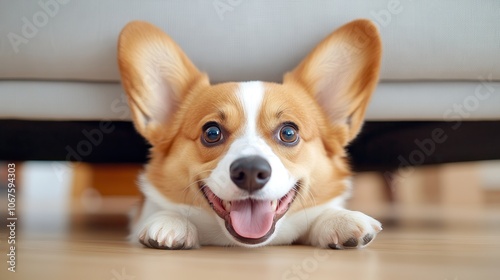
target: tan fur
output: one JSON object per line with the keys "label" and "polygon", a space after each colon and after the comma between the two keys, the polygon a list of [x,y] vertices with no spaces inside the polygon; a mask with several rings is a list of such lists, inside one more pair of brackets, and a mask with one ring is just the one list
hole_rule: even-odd
{"label": "tan fur", "polygon": [[[345,161],[345,152],[340,140],[346,132],[343,127],[331,124],[311,94],[295,84],[285,84],[285,85],[266,83],[266,96],[263,102],[259,123],[261,127],[260,131],[274,151],[280,158],[289,171],[302,181],[301,194],[292,211],[324,203],[343,193],[346,187],[342,180],[351,175]],[[282,122],[290,121],[298,125],[301,139],[298,145],[294,147],[286,147],[277,143],[272,133]]]}
{"label": "tan fur", "polygon": [[[357,20],[343,26],[332,33],[326,38],[291,72],[286,74],[284,78],[284,85],[289,93],[286,98],[291,98],[292,94],[300,100],[294,104],[295,107],[304,106],[297,114],[305,124],[304,128],[309,129],[304,134],[311,138],[316,137],[314,141],[309,141],[307,151],[301,151],[302,156],[290,161],[284,161],[289,170],[300,170],[309,174],[303,177],[310,179],[302,199],[306,200],[303,206],[308,207],[326,202],[343,193],[346,189],[344,180],[352,175],[346,158],[345,147],[360,131],[369,101],[378,81],[379,71],[381,60],[381,42],[376,27],[368,20]],[[304,95],[313,96],[316,102],[312,104]],[[324,97],[326,91],[330,97]],[[305,143],[310,139],[304,138]]]}
{"label": "tan fur", "polygon": [[[134,123],[138,131],[154,145],[170,140],[169,135],[165,133],[164,126],[172,116],[188,92],[197,86],[209,85],[208,77],[201,73],[197,69],[174,41],[158,28],[146,22],[136,21],[126,25],[120,35],[118,45],[118,61],[123,85],[127,93]],[[172,92],[171,96],[166,94],[167,85]]]}
{"label": "tan fur", "polygon": [[[351,175],[344,148],[357,134],[361,128],[367,105],[377,82],[380,63],[381,43],[374,25],[363,19],[347,24],[331,34],[321,43],[291,72],[285,75],[283,84],[265,83],[266,92],[259,117],[258,128],[260,133],[290,172],[304,183],[298,198],[291,211],[324,203],[346,191],[345,179]],[[164,196],[175,202],[209,208],[199,191],[198,180],[206,178],[224,155],[233,140],[241,134],[243,115],[241,106],[235,95],[237,83],[210,85],[206,75],[199,72],[177,45],[158,28],[143,22],[133,22],[126,26],[119,39],[119,63],[123,84],[128,96],[134,122],[137,129],[153,146],[151,150],[151,159],[146,169],[146,177]],[[224,144],[208,148],[200,143],[203,124],[209,121],[218,121],[227,133]],[[276,129],[285,121],[292,121],[299,126],[300,142],[296,147],[285,147],[275,140]],[[172,92],[168,98],[164,91]],[[162,98],[166,99],[168,104],[163,104]],[[167,83],[172,86],[165,89]]]}
{"label": "tan fur", "polygon": [[[169,142],[166,142],[152,148],[150,163],[147,168],[147,176],[153,185],[157,186],[160,192],[174,202],[202,206],[208,206],[199,192],[198,181],[207,177],[212,169],[217,165],[218,161],[225,153],[236,136],[241,133],[241,122],[243,118],[241,106],[234,94],[237,84],[227,83],[208,87],[200,88],[190,93],[183,104],[178,110],[168,132],[174,135]],[[221,124],[228,133],[225,137],[226,141],[223,145],[208,148],[201,144],[200,138],[203,124],[210,121],[215,121]]]}
{"label": "tan fur", "polygon": [[346,125],[345,120],[348,119],[349,132],[344,144],[346,144],[356,136],[360,130],[369,101],[378,81],[382,47],[378,32],[374,24],[367,20],[356,20],[341,27],[332,33],[319,44],[292,72],[285,75],[284,83],[297,83],[303,86],[309,93],[314,95],[322,106],[332,122]]}

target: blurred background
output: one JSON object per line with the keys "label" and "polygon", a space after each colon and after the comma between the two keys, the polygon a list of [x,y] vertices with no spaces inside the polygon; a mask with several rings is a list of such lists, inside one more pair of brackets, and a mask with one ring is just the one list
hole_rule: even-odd
{"label": "blurred background", "polygon": [[[217,271],[220,277],[251,278],[256,270],[271,279],[325,279],[335,275],[342,279],[408,279],[497,279],[499,274],[500,242],[500,1],[439,0],[331,0],[274,0],[213,0],[208,1],[158,0],[131,1],[108,0],[48,0],[34,1],[0,1],[0,192],[2,220],[7,221],[8,164],[15,163],[16,212],[18,216],[19,258],[25,269],[12,279],[120,279],[125,269],[139,279],[156,278],[167,270],[172,278],[208,278],[207,271]],[[319,262],[304,275],[288,274],[291,268],[306,264],[318,252],[299,246],[248,251],[231,248],[211,248],[177,255],[134,247],[126,242],[128,215],[140,198],[135,182],[147,158],[149,145],[134,129],[120,80],[116,59],[117,38],[122,28],[131,20],[145,20],[158,26],[174,39],[199,69],[208,73],[212,82],[258,80],[281,82],[283,73],[291,70],[315,45],[336,28],[359,17],[369,19],[378,26],[384,49],[380,80],[368,109],[363,130],[348,148],[355,177],[349,208],[362,211],[382,221],[384,230],[368,249],[330,255],[326,266]],[[10,233],[2,224],[0,232],[3,241]],[[12,275],[1,269],[0,279],[11,279]],[[2,253],[10,249],[7,243],[0,242]],[[360,41],[371,33],[360,30]],[[185,266],[200,268],[186,271]]]}

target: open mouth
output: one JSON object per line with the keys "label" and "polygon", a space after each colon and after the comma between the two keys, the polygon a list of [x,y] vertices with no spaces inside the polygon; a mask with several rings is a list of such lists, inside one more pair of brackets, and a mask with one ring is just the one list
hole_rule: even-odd
{"label": "open mouth", "polygon": [[279,199],[275,200],[262,200],[250,199],[229,201],[223,200],[214,194],[206,184],[200,187],[210,205],[217,215],[225,221],[226,228],[231,235],[240,242],[248,244],[258,244],[267,240],[274,232],[276,223],[288,210],[294,200],[297,193],[298,183],[296,187],[289,191],[286,195]]}

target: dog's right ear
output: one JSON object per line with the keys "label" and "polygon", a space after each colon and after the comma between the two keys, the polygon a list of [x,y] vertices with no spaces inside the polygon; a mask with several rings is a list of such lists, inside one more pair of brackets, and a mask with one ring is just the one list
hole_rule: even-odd
{"label": "dog's right ear", "polygon": [[369,102],[378,81],[381,62],[382,44],[380,36],[375,24],[368,20],[355,20],[340,27],[328,36],[291,72],[286,74],[284,78],[284,83],[298,81],[316,100],[322,108],[331,122],[346,128],[347,135],[340,141],[345,147],[360,131]]}
{"label": "dog's right ear", "polygon": [[209,83],[207,76],[199,71],[173,40],[161,30],[155,26],[146,22],[134,21],[126,25],[120,34],[118,44],[118,62],[123,86],[127,94],[132,116],[136,129],[153,145],[162,142],[165,129],[167,124],[184,98],[189,89],[200,83]]}

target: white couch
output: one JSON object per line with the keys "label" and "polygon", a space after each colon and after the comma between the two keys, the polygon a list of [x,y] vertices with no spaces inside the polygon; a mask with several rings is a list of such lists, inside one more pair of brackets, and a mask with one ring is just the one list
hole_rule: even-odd
{"label": "white couch", "polygon": [[356,18],[369,18],[379,25],[384,47],[381,80],[367,114],[368,121],[500,121],[500,1],[440,0],[357,0],[353,1],[287,0],[204,0],[193,1],[173,0],[169,1],[67,0],[42,0],[38,1],[0,1],[0,119],[68,121],[130,120],[119,79],[116,60],[117,37],[122,27],[131,20],[142,19],[158,25],[174,38],[198,67],[209,74],[213,82],[253,80],[280,81],[283,73],[291,69],[325,36],[341,25]]}

